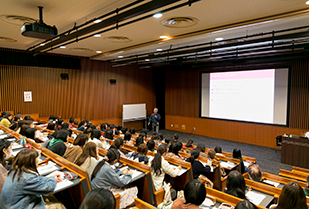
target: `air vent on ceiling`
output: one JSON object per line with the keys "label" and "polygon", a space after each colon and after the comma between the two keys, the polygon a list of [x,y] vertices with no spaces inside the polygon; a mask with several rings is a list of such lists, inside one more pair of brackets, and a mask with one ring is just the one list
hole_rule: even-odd
{"label": "air vent on ceiling", "polygon": [[200,21],[196,18],[192,17],[171,17],[173,18],[168,18],[163,20],[161,23],[164,26],[174,28],[183,28],[190,27],[198,23]]}
{"label": "air vent on ceiling", "polygon": [[37,21],[37,20],[34,19],[29,17],[14,15],[8,15],[4,14],[6,15],[1,15],[0,18],[1,19],[5,22],[15,25],[21,26],[25,23],[33,23]]}
{"label": "air vent on ceiling", "polygon": [[127,37],[121,36],[110,36],[108,37],[103,38],[107,41],[115,43],[127,43],[132,41],[133,40]]}
{"label": "air vent on ceiling", "polygon": [[7,37],[0,37],[0,42],[17,42],[17,40]]}
{"label": "air vent on ceiling", "polygon": [[93,50],[89,48],[84,48],[76,47],[74,48],[70,48],[70,50],[74,51],[87,52],[92,52]]}

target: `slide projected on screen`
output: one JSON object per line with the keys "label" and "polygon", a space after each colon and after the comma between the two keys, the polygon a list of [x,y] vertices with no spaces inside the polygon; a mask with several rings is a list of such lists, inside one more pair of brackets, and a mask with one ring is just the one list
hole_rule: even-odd
{"label": "slide projected on screen", "polygon": [[288,68],[282,69],[272,69],[254,70],[207,73],[203,73],[201,81],[201,117],[205,117],[232,120],[234,120],[272,124],[286,125],[287,119],[287,108],[288,86]]}

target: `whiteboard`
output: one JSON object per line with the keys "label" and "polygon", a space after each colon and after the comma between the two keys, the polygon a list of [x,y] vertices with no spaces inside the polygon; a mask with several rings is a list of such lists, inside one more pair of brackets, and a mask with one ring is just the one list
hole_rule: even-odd
{"label": "whiteboard", "polygon": [[123,105],[123,121],[141,120],[146,119],[146,103],[142,103],[144,104],[131,104]]}

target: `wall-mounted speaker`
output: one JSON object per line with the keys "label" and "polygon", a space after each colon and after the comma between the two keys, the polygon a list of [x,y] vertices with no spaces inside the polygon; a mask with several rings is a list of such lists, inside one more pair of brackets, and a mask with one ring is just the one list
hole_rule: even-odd
{"label": "wall-mounted speaker", "polygon": [[62,80],[68,80],[69,79],[69,75],[66,73],[61,73],[60,76]]}
{"label": "wall-mounted speaker", "polygon": [[110,79],[110,84],[112,85],[116,85],[116,79]]}

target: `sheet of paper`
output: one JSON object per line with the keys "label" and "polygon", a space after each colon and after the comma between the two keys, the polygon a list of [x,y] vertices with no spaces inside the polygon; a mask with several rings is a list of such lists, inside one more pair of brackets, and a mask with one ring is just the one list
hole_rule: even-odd
{"label": "sheet of paper", "polygon": [[17,141],[16,140],[16,138],[8,138],[7,140],[11,142]]}
{"label": "sheet of paper", "polygon": [[278,188],[278,187],[280,184],[280,183],[269,180],[266,180],[266,179],[262,181],[268,184],[272,185]]}
{"label": "sheet of paper", "polygon": [[49,165],[45,165],[37,168],[40,175],[46,175],[53,172],[53,171],[60,170],[60,168],[56,167],[58,166],[47,164]]}
{"label": "sheet of paper", "polygon": [[3,139],[7,137],[7,134],[3,134],[5,135],[0,135],[0,139]]}
{"label": "sheet of paper", "polygon": [[246,194],[246,196],[248,200],[256,205],[260,205],[260,204],[266,197],[265,195],[258,193],[257,193],[253,191],[248,191]]}
{"label": "sheet of paper", "polygon": [[232,168],[236,166],[233,162],[233,164],[226,162],[220,162],[221,167],[226,168]]}
{"label": "sheet of paper", "polygon": [[58,182],[54,191],[55,192],[56,192],[64,188],[66,188],[73,184],[73,182],[69,180],[66,179],[61,182]]}
{"label": "sheet of paper", "polygon": [[13,145],[12,148],[12,150],[20,149],[24,147],[23,146],[19,144],[15,145]]}
{"label": "sheet of paper", "polygon": [[[178,175],[179,176],[183,175],[186,171],[187,173],[187,169],[182,168]],[[179,166],[171,165],[174,169],[179,169],[177,167]]]}
{"label": "sheet of paper", "polygon": [[249,167],[251,163],[246,161],[243,161],[245,167]]}

